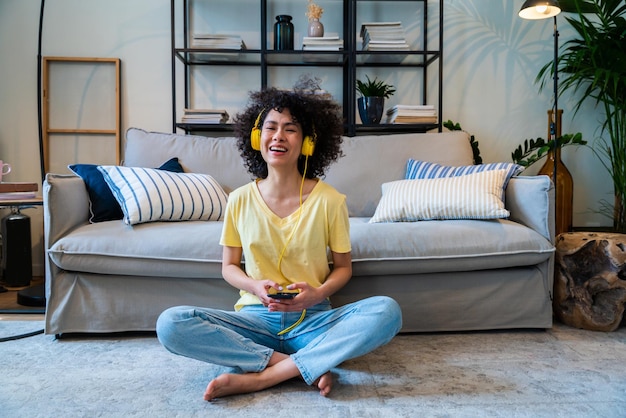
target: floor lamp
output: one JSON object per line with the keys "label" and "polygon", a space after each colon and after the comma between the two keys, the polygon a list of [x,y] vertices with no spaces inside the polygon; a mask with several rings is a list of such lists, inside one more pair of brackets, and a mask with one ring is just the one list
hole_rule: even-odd
{"label": "floor lamp", "polygon": [[[553,106],[552,117],[550,123],[550,139],[552,140],[553,152],[556,157],[557,150],[557,135],[560,131],[558,109],[558,39],[559,35],[557,25],[557,16],[561,11],[558,0],[528,0],[523,3],[518,15],[522,18],[532,20],[538,20],[553,17],[554,21],[554,47],[553,70]],[[558,202],[557,193],[558,193],[557,182],[557,163],[556,158],[553,165],[552,181],[553,179],[555,190],[555,202]],[[557,230],[557,234],[560,232],[567,232]]]}

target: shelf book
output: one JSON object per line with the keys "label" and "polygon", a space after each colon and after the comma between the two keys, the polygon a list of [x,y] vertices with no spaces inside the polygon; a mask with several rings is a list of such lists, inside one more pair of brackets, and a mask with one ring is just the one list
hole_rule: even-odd
{"label": "shelf book", "polygon": [[230,117],[226,110],[220,109],[184,109],[184,114],[180,122],[190,124],[190,123],[205,124],[222,124],[227,122]]}
{"label": "shelf book", "polygon": [[240,35],[212,34],[193,34],[191,42],[191,46],[194,48],[205,49],[224,49],[239,50],[246,49],[243,41]]}
{"label": "shelf book", "polygon": [[0,183],[0,201],[20,201],[26,199],[32,199],[36,197],[36,193],[38,190],[38,183],[18,182],[14,182],[10,183],[6,182],[4,183]]}
{"label": "shelf book", "polygon": [[405,32],[401,22],[367,22],[362,24],[360,34],[362,41],[362,50],[408,50],[410,49],[405,36]]}
{"label": "shelf book", "polygon": [[314,51],[338,51],[343,50],[344,44],[343,39],[340,39],[338,35],[328,35],[330,36],[316,37],[303,37],[303,50]]}
{"label": "shelf book", "polygon": [[387,110],[386,114],[387,118],[386,123],[391,124],[430,124],[438,122],[437,112],[436,111],[434,105],[406,105],[398,104]]}

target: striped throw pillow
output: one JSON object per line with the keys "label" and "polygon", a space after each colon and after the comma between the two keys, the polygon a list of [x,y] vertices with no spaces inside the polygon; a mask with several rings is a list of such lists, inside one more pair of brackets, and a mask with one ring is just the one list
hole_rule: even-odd
{"label": "striped throw pillow", "polygon": [[214,178],[209,175],[190,173],[174,173],[158,169],[116,166],[97,166],[122,209],[124,222],[129,225],[155,221],[175,221],[194,220],[217,221],[222,219],[228,196]]}
{"label": "striped throw pillow", "polygon": [[382,184],[382,197],[376,209],[374,216],[370,219],[369,223],[390,222],[408,222],[424,220],[463,219],[486,219],[507,218],[510,214],[505,208],[501,197],[501,190],[507,174],[507,170],[491,170],[462,176],[430,179],[402,180]]}
{"label": "striped throw pillow", "polygon": [[517,164],[501,162],[464,166],[446,166],[430,162],[409,159],[406,168],[405,179],[426,179],[450,177],[460,176],[479,172],[506,169],[506,177],[503,184],[502,195],[504,201],[505,190],[511,177],[518,175],[525,170],[523,166]]}

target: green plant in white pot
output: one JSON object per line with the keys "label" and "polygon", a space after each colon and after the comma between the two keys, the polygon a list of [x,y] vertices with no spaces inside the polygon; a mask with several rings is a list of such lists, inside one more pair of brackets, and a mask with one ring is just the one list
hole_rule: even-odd
{"label": "green plant in white pot", "polygon": [[[558,69],[560,84],[560,93],[569,90],[580,95],[573,112],[577,112],[587,99],[592,99],[603,111],[602,133],[608,135],[595,142],[593,149],[612,179],[614,187],[614,204],[603,199],[599,212],[613,219],[614,228],[616,232],[626,233],[626,31],[626,2],[622,0],[569,0],[560,2],[563,11],[573,13],[572,17],[565,17],[575,31],[575,36],[564,44],[559,52]],[[543,67],[536,79],[546,82],[552,77],[554,63],[550,62]]]}
{"label": "green plant in white pot", "polygon": [[366,81],[356,80],[356,90],[362,96],[357,99],[359,113],[362,123],[366,125],[381,123],[384,107],[384,100],[392,96],[396,90],[393,86],[375,78],[372,80],[366,75]]}

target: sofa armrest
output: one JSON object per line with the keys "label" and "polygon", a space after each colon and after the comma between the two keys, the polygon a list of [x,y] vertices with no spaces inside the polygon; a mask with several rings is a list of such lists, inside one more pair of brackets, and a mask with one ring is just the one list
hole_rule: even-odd
{"label": "sofa armrest", "polygon": [[554,190],[552,182],[548,176],[538,175],[540,176],[519,176],[511,178],[506,189],[505,200],[505,206],[510,212],[510,218],[511,220],[522,224],[538,232],[550,241],[554,243],[555,224],[554,221]]}
{"label": "sofa armrest", "polygon": [[77,227],[88,223],[90,215],[90,203],[88,193],[83,180],[79,177],[74,175],[47,174],[43,184],[43,197],[45,241],[45,247],[47,251],[53,244],[69,232]]}

